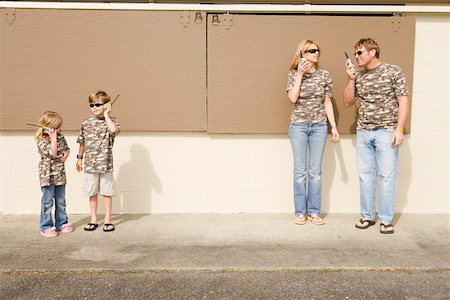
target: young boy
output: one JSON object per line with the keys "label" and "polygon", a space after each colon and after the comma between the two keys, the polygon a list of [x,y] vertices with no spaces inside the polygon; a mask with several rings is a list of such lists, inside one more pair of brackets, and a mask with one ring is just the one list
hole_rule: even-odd
{"label": "young boy", "polygon": [[112,197],[115,193],[114,189],[113,166],[113,156],[112,149],[115,137],[119,132],[120,128],[118,120],[114,117],[110,117],[111,109],[111,98],[103,91],[99,90],[92,93],[89,97],[89,104],[92,114],[82,122],[80,132],[77,141],[80,145],[77,160],[76,168],[79,173],[82,169],[83,159],[84,157],[84,168],[85,176],[83,188],[85,195],[90,196],[90,201],[91,221],[83,228],[87,231],[93,231],[98,227],[97,218],[98,194],[103,195],[105,214],[105,220],[103,228],[104,232],[114,231],[115,227],[111,222],[112,201]]}

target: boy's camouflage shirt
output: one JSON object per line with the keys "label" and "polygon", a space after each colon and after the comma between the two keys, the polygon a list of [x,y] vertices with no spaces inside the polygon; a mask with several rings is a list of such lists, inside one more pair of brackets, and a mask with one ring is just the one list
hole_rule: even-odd
{"label": "boy's camouflage shirt", "polygon": [[111,120],[115,123],[117,130],[114,134],[109,131],[106,121],[95,116],[91,115],[82,122],[80,132],[76,142],[85,145],[84,160],[84,171],[88,173],[107,173],[113,171],[113,154],[112,150],[115,136],[119,133],[120,127],[117,118],[111,116]]}
{"label": "boy's camouflage shirt", "polygon": [[51,147],[51,143],[49,138],[45,138],[36,140],[39,154],[40,154],[41,158],[38,169],[39,169],[40,186],[42,187],[52,185],[62,185],[66,184],[66,180],[65,167],[64,162],[61,161],[65,151],[69,150],[65,137],[62,133],[57,133],[57,158],[53,158],[52,153]]}
{"label": "boy's camouflage shirt", "polygon": [[397,126],[399,105],[396,96],[407,96],[408,94],[405,76],[399,66],[382,63],[376,68],[369,70],[361,70],[356,73],[355,86],[355,95],[360,101],[359,115],[357,123],[357,128],[369,130],[381,128],[394,128]]}
{"label": "boy's camouflage shirt", "polygon": [[[305,73],[303,76],[299,96],[297,101],[295,104],[291,114],[291,121],[294,122],[319,123],[326,122],[326,117],[324,103],[325,96],[332,97],[332,79],[330,73],[322,69],[318,68],[314,73]],[[297,74],[297,70],[290,70],[288,75],[287,90],[288,91],[293,88],[295,80]]]}

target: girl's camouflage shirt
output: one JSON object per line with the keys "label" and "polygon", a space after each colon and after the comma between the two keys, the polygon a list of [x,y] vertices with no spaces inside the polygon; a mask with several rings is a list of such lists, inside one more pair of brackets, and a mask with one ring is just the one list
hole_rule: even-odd
{"label": "girl's camouflage shirt", "polygon": [[114,142],[115,135],[119,133],[120,127],[117,118],[111,116],[111,120],[115,123],[117,129],[116,133],[111,133],[108,128],[106,121],[95,116],[91,115],[82,122],[80,132],[76,142],[85,145],[84,160],[84,171],[87,173],[107,173],[113,171],[113,154],[112,149]]}
{"label": "girl's camouflage shirt", "polygon": [[[295,104],[291,114],[291,122],[320,123],[326,122],[326,117],[324,103],[325,96],[331,97],[332,93],[332,79],[330,73],[324,69],[317,68],[315,72],[311,73],[305,73],[303,76],[299,96],[297,101]],[[297,74],[297,70],[290,70],[288,76],[287,91],[293,88],[295,80]]]}
{"label": "girl's camouflage shirt", "polygon": [[37,142],[38,151],[41,157],[39,164],[39,171],[40,185],[41,187],[53,185],[62,185],[66,184],[66,180],[65,167],[64,162],[61,161],[65,151],[69,150],[65,137],[62,133],[57,133],[57,157],[53,158],[51,147],[51,143],[49,138],[38,139]]}
{"label": "girl's camouflage shirt", "polygon": [[397,96],[407,96],[408,94],[405,76],[399,66],[382,63],[376,68],[368,70],[365,69],[357,72],[355,82],[355,95],[360,101],[359,115],[356,128],[368,130],[383,128],[394,128],[397,126],[399,105],[398,104]]}

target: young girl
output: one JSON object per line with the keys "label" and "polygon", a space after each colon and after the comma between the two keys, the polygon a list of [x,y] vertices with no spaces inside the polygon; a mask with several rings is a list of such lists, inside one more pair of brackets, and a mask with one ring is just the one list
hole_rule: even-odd
{"label": "young girl", "polygon": [[[51,111],[46,111],[39,120],[40,127],[36,133],[36,138],[38,150],[41,157],[39,164],[39,170],[40,184],[43,195],[41,200],[40,231],[41,235],[48,237],[55,237],[58,235],[57,231],[64,233],[69,233],[73,231],[73,227],[68,221],[66,210],[65,190],[66,178],[64,164],[69,154],[70,150],[64,136],[60,131],[63,121],[60,115]],[[55,204],[55,223],[53,223],[52,215],[53,201]]]}

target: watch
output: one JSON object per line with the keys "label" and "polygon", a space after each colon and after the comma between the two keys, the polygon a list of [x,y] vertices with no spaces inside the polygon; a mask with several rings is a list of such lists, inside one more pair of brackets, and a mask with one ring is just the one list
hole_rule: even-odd
{"label": "watch", "polygon": [[79,159],[83,159],[83,155],[77,155],[76,158]]}

